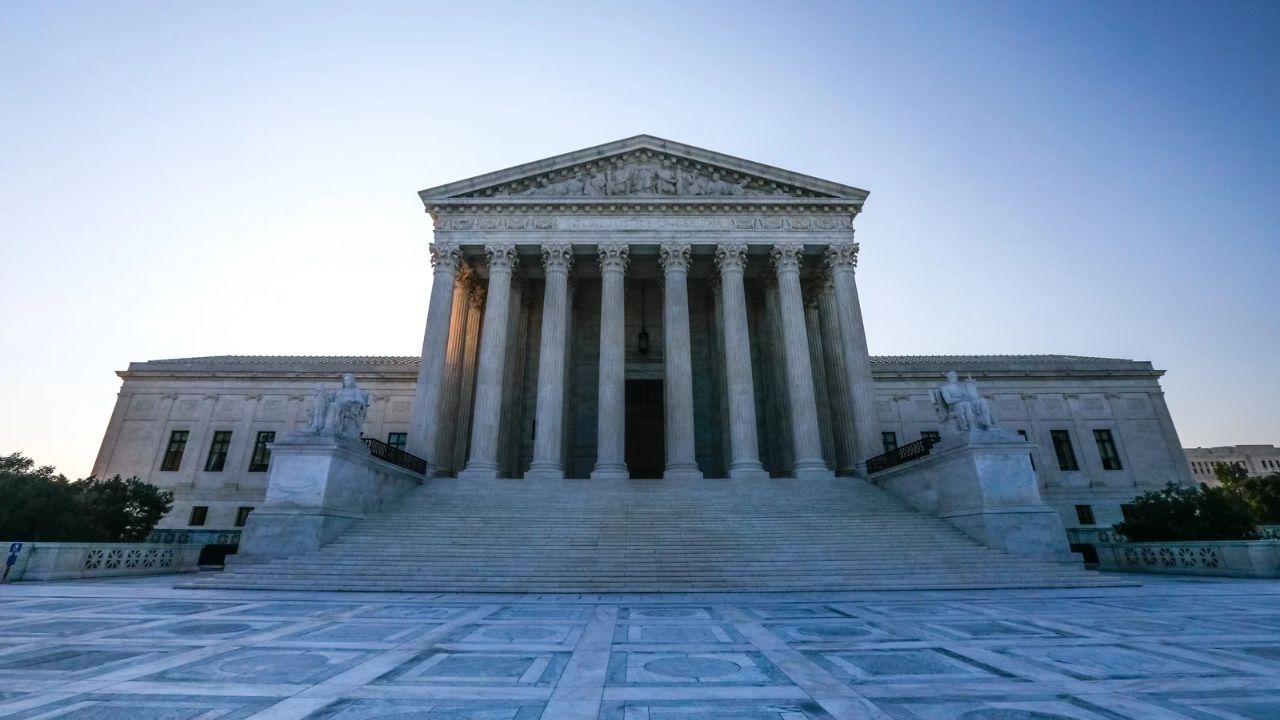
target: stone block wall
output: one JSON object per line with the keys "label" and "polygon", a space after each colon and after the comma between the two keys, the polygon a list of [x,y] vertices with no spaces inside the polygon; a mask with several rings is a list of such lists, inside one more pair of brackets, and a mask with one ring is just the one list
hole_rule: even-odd
{"label": "stone block wall", "polygon": [[[94,469],[95,474],[135,476],[175,491],[175,506],[160,528],[187,528],[193,505],[209,508],[204,530],[233,529],[237,508],[259,506],[266,492],[267,472],[247,472],[253,442],[259,430],[285,431],[306,426],[312,393],[316,383],[336,384],[341,373],[350,370],[373,395],[365,435],[386,441],[388,432],[407,432],[417,370],[417,358],[240,358],[226,357],[135,363],[121,374],[124,382]],[[940,429],[929,396],[948,368],[976,375],[1004,427],[1027,432],[1043,499],[1058,510],[1068,527],[1079,527],[1075,505],[1091,505],[1098,527],[1120,521],[1122,505],[1140,493],[1168,482],[1193,482],[1159,385],[1160,373],[1144,362],[1059,356],[1022,357],[872,358],[882,430],[896,432],[899,445],[918,439],[923,431]],[[582,280],[576,294],[569,425],[575,436],[569,474],[586,477],[594,464],[599,281]],[[708,367],[716,361],[713,314],[704,280],[694,279],[690,288],[698,461],[709,477],[724,473],[724,449],[718,380]],[[768,371],[769,328],[762,298],[750,290],[750,323],[762,463],[776,471],[784,462],[781,449],[789,440]],[[524,329],[523,370],[507,453],[522,470],[532,458],[542,289],[540,281],[528,281]],[[628,377],[662,377],[661,287],[648,279],[646,322],[652,349],[643,357],[628,347]],[[231,448],[223,472],[203,471],[213,431],[232,430]],[[1049,432],[1066,428],[1071,434],[1079,471],[1059,471]],[[1098,427],[1112,430],[1123,469],[1103,470],[1092,433]],[[191,433],[179,471],[159,470],[171,431],[184,428]],[[641,329],[636,281],[629,281],[625,334],[630,344]]]}

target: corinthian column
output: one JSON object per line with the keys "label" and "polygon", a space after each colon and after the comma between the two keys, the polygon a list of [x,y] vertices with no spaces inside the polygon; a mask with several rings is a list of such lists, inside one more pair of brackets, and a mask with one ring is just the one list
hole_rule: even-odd
{"label": "corinthian column", "polygon": [[435,470],[434,458],[439,420],[439,403],[449,332],[449,322],[452,312],[454,279],[460,262],[460,249],[455,243],[435,243],[430,246],[430,257],[434,272],[421,356],[421,361],[412,410],[410,430],[407,447],[409,452],[424,458],[427,462],[428,476],[433,475]]}
{"label": "corinthian column", "polygon": [[838,466],[838,460],[834,447],[834,438],[832,432],[832,416],[830,406],[830,394],[827,390],[828,382],[826,374],[824,346],[827,342],[822,335],[819,314],[819,307],[821,288],[819,279],[810,277],[804,289],[804,303],[810,362],[812,368],[819,425],[824,460],[830,469],[835,470]]}
{"label": "corinthian column", "polygon": [[832,273],[847,382],[849,387],[856,441],[855,470],[859,475],[866,475],[866,460],[879,454],[883,448],[876,408],[870,360],[855,279],[858,244],[853,242],[832,244],[826,251],[826,262]]}
{"label": "corinthian column", "polygon": [[451,428],[438,434],[434,458],[437,473],[443,475],[454,473],[460,468],[463,458],[454,458],[456,442],[456,420],[459,416],[461,388],[467,340],[467,322],[470,312],[470,298],[473,285],[474,270],[464,262],[455,276],[451,318],[449,322],[448,349],[446,355],[440,404],[437,417]]}
{"label": "corinthian column", "polygon": [[768,478],[768,473],[760,465],[753,377],[750,351],[745,291],[743,279],[746,261],[746,243],[730,243],[717,245],[715,257],[720,273],[720,302],[722,309],[724,368],[730,431],[730,461],[728,473],[731,478]]}
{"label": "corinthian column", "polygon": [[837,458],[835,468],[840,474],[851,474],[855,473],[856,437],[852,421],[853,413],[847,375],[834,287],[830,269],[826,268],[822,278],[822,284],[819,296],[819,312],[824,340],[824,359],[828,384],[832,419],[832,431]]}
{"label": "corinthian column", "polygon": [[492,244],[485,247],[489,272],[487,306],[481,331],[472,426],[470,457],[461,476],[471,478],[496,478],[499,467],[497,455],[505,374],[512,273],[518,261],[514,244]]}
{"label": "corinthian column", "polygon": [[481,325],[487,291],[485,286],[477,283],[472,286],[468,294],[466,327],[458,392],[458,404],[457,413],[453,416],[454,435],[451,467],[455,475],[463,469],[469,445],[478,354]]}
{"label": "corinthian column", "polygon": [[776,244],[772,253],[778,283],[779,305],[782,323],[788,395],[790,400],[792,437],[794,450],[793,474],[799,479],[833,477],[823,460],[819,428],[800,277],[803,246],[798,244]]}
{"label": "corinthian column", "polygon": [[564,475],[561,459],[563,413],[565,401],[565,362],[566,358],[568,275],[573,261],[572,248],[569,243],[542,244],[542,254],[545,273],[545,282],[538,375],[537,379],[536,424],[533,459],[525,477],[540,479],[562,479]]}
{"label": "corinthian column", "polygon": [[702,475],[697,466],[695,454],[691,354],[687,281],[691,250],[689,243],[665,243],[660,246],[659,261],[664,271],[664,398],[665,414],[664,423],[666,454],[664,478],[689,479],[701,479]]}
{"label": "corinthian column", "polygon": [[625,339],[624,316],[624,276],[629,257],[629,250],[626,244],[600,244],[598,251],[602,281],[599,356],[597,459],[591,475],[592,479],[627,479],[629,475],[625,460]]}

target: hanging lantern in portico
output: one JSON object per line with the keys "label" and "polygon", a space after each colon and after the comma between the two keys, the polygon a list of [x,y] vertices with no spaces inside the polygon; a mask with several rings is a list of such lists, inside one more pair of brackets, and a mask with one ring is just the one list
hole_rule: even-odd
{"label": "hanging lantern in portico", "polygon": [[650,338],[646,328],[645,301],[645,285],[642,280],[640,284],[641,296],[641,328],[638,334],[637,341],[637,350],[638,354],[647,354],[649,351]]}

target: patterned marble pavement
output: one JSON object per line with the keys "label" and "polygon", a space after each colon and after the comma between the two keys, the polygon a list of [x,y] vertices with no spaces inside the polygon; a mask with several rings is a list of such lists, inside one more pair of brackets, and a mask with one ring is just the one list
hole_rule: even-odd
{"label": "patterned marble pavement", "polygon": [[1066,590],[836,593],[561,596],[308,593],[176,590],[166,578],[0,585],[0,718],[86,720],[229,720],[238,718],[360,720],[576,720],[829,720],[860,717],[927,720],[1280,719],[1280,582],[1150,578],[1139,587]]}

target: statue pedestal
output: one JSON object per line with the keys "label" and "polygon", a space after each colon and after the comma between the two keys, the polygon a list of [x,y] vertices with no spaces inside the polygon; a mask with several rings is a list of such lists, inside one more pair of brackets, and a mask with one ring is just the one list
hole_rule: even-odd
{"label": "statue pedestal", "polygon": [[945,519],[968,535],[988,546],[1015,554],[1062,561],[1074,560],[1059,513],[1042,502],[1030,460],[1031,445],[1014,431],[993,429],[953,433],[944,437],[927,456],[874,474],[870,480],[899,496],[918,509]]}
{"label": "statue pedestal", "polygon": [[381,510],[423,480],[422,476],[373,457],[359,440],[330,436],[291,433],[271,445],[271,466],[265,503],[248,515],[237,554],[228,558],[229,563],[256,562],[314,551],[327,544],[365,515]]}

